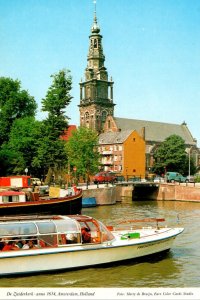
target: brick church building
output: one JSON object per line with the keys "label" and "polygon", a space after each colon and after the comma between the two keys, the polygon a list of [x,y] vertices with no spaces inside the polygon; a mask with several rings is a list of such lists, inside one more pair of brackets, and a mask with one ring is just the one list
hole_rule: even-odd
{"label": "brick church building", "polygon": [[139,176],[144,176],[150,171],[153,164],[153,154],[156,146],[163,142],[166,138],[173,134],[181,136],[185,142],[186,150],[193,158],[196,165],[199,165],[199,150],[197,147],[197,141],[193,137],[185,122],[181,124],[175,124],[123,118],[114,116],[114,108],[116,104],[114,103],[113,90],[114,83],[111,76],[110,79],[105,64],[105,56],[103,52],[102,39],[95,11],[93,23],[91,29],[91,33],[89,37],[89,48],[84,78],[80,83],[80,102],[79,106],[80,118],[80,126],[85,126],[91,129],[96,130],[99,134],[99,150],[102,156],[101,165],[102,169],[115,171],[124,174]]}

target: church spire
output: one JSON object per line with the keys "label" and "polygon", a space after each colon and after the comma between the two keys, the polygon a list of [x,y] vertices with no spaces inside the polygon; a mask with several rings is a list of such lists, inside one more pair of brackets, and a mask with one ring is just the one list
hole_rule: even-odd
{"label": "church spire", "polygon": [[80,81],[80,103],[79,107],[80,113],[80,126],[86,126],[99,132],[102,131],[105,120],[108,115],[112,115],[112,117],[114,113],[113,92],[113,81],[108,79],[108,73],[106,67],[104,66],[105,58],[103,53],[102,40],[102,36],[100,33],[100,28],[97,22],[96,9],[96,0],[94,2],[94,17],[90,37],[89,50],[87,58],[87,66],[85,70],[85,81]]}
{"label": "church spire", "polygon": [[93,33],[99,33],[100,31],[100,29],[97,22],[96,9],[96,0],[93,1],[94,5],[94,18],[93,25],[91,31]]}

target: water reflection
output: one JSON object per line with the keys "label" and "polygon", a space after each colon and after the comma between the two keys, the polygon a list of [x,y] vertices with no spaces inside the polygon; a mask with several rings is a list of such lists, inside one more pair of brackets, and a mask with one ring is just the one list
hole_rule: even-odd
{"label": "water reflection", "polygon": [[198,230],[200,221],[200,203],[195,203],[168,201],[137,201],[129,203],[119,203],[115,205],[83,209],[83,214],[90,215],[99,219],[108,225],[117,225],[123,220],[158,217],[167,219],[168,225],[185,227],[184,233],[175,240],[173,247],[165,256],[157,256],[153,258],[137,261],[131,261],[118,264],[101,267],[51,274],[39,275],[6,279],[6,278],[0,279],[0,287],[58,287],[62,288],[73,287],[150,287],[200,287],[200,253],[199,255],[200,242]]}

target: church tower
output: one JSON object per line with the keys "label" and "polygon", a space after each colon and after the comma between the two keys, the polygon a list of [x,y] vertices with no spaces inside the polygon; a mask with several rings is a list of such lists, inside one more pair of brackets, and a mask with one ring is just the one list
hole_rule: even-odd
{"label": "church tower", "polygon": [[95,5],[94,15],[94,19],[91,31],[89,46],[89,52],[87,58],[87,66],[85,70],[85,78],[83,82],[81,79],[80,86],[80,102],[79,106],[80,116],[80,126],[85,126],[91,129],[95,130],[99,133],[102,132],[103,126],[107,116],[109,115],[113,116],[114,114],[113,91],[113,83],[112,78],[108,81],[108,73],[106,68],[104,65],[105,57],[103,53],[102,42],[102,36],[100,33],[100,27],[98,26],[96,14],[96,7]]}

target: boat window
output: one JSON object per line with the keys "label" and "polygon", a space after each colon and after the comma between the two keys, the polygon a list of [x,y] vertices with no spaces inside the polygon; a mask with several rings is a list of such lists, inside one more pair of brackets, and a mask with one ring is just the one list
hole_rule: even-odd
{"label": "boat window", "polygon": [[64,220],[54,220],[55,225],[56,225],[58,233],[59,232],[80,232],[80,229],[77,222],[75,220],[71,219],[66,219]]}
{"label": "boat window", "polygon": [[56,246],[57,244],[57,234],[47,234],[49,235],[44,235],[38,236],[39,243],[40,247],[49,247]]}
{"label": "boat window", "polygon": [[[101,235],[99,227],[92,221],[83,221],[85,222],[80,222],[81,227],[82,229],[86,228],[86,231],[89,233],[90,237],[90,241],[86,241],[88,242],[95,243],[100,243],[101,241]],[[85,238],[84,234],[84,230],[82,233],[82,240],[84,243]],[[86,238],[88,238],[87,236]]]}
{"label": "boat window", "polygon": [[108,230],[104,224],[99,221],[98,221],[102,235],[102,241],[110,241],[114,239],[114,237],[112,233]]}
{"label": "boat window", "polygon": [[0,224],[0,236],[14,236],[29,235],[33,235],[37,234],[37,229],[35,224],[33,223],[13,223],[9,224]]}
{"label": "boat window", "polygon": [[2,201],[3,203],[14,202],[19,202],[19,196],[17,195],[14,195],[10,196],[2,196]]}
{"label": "boat window", "polygon": [[56,231],[56,227],[54,223],[52,222],[36,222],[36,224],[38,227],[39,233],[43,234],[50,233],[55,233]]}

